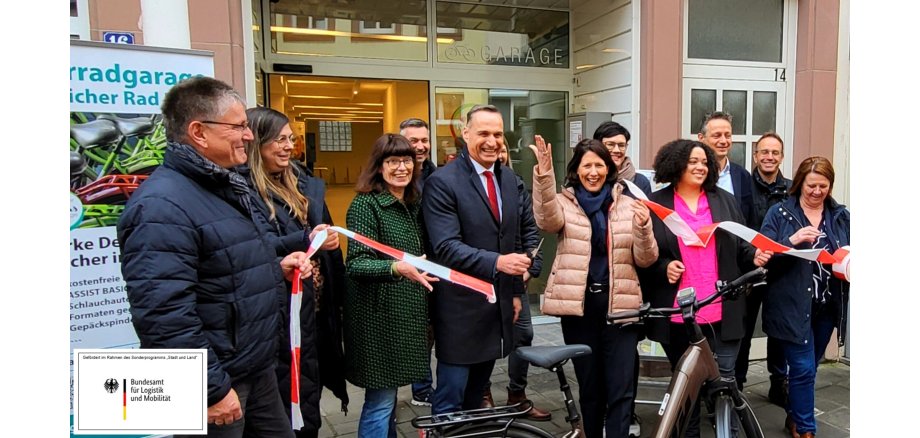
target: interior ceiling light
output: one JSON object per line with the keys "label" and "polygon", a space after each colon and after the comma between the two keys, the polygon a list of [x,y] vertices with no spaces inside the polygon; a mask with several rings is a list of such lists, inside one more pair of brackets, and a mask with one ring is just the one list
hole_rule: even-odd
{"label": "interior ceiling light", "polygon": [[629,52],[624,49],[610,48],[605,48],[601,50],[601,51],[605,53],[618,53],[629,54]]}
{"label": "interior ceiling light", "polygon": [[345,112],[353,114],[367,114],[382,115],[382,111],[372,111],[352,110],[348,110]]}
{"label": "interior ceiling light", "polygon": [[290,79],[286,82],[290,83],[301,84],[340,84],[341,82],[330,81],[316,80],[308,80],[294,79]]}
{"label": "interior ceiling light", "polygon": [[[375,39],[395,41],[416,42],[427,43],[427,37],[396,35],[383,35],[358,33],[320,29],[310,29],[280,26],[271,26],[271,32],[300,34],[345,37],[353,37]],[[437,38],[436,41],[442,44],[454,44],[453,38]]]}
{"label": "interior ceiling light", "polygon": [[345,100],[349,100],[352,98],[348,97],[327,96],[313,95],[295,95],[289,94],[285,97],[291,98],[314,99],[332,99]]}
{"label": "interior ceiling light", "polygon": [[353,105],[368,106],[383,106],[383,104],[381,103],[356,103]]}
{"label": "interior ceiling light", "polygon": [[293,105],[293,108],[301,108],[322,109],[326,109],[349,110],[361,110],[364,108],[350,106],[346,107],[338,106],[325,106],[303,105]]}
{"label": "interior ceiling light", "polygon": [[584,64],[586,65],[582,65],[576,66],[576,70],[586,69],[587,68],[596,67],[596,65],[592,64]]}
{"label": "interior ceiling light", "polygon": [[382,119],[382,115],[377,117],[345,113],[333,113],[311,112],[301,112],[300,115],[326,116],[333,116],[354,118],[363,119],[378,119],[376,120]]}

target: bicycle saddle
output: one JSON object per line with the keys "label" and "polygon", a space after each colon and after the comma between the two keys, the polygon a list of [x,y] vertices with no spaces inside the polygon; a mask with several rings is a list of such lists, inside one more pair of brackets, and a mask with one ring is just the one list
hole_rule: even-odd
{"label": "bicycle saddle", "polygon": [[571,358],[584,355],[591,354],[592,350],[589,346],[580,344],[572,344],[574,345],[550,346],[543,346],[521,347],[517,348],[515,353],[521,358],[537,366],[549,369]]}
{"label": "bicycle saddle", "polygon": [[86,170],[87,166],[86,160],[78,153],[74,151],[70,151],[70,171],[72,176],[79,175],[83,173]]}
{"label": "bicycle saddle", "polygon": [[88,148],[99,146],[117,141],[121,135],[114,122],[107,120],[97,120],[99,119],[85,123],[70,126],[70,136],[79,144],[83,147]]}
{"label": "bicycle saddle", "polygon": [[129,136],[141,134],[149,134],[154,130],[155,124],[149,117],[125,118],[121,118],[113,115],[103,114],[98,117],[98,119],[110,120],[114,122],[121,133],[126,136]]}

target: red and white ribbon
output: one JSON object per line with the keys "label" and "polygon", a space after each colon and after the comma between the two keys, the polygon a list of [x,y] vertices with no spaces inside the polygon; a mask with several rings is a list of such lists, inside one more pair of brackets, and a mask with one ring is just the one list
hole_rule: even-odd
{"label": "red and white ribbon", "polygon": [[419,257],[380,243],[347,229],[335,226],[331,226],[330,228],[346,236],[397,260],[406,262],[415,267],[420,271],[424,271],[442,279],[471,289],[485,295],[489,303],[496,303],[496,298],[494,288],[492,284],[483,280],[459,272]]}
{"label": "red and white ribbon", "polygon": [[[326,241],[329,228],[398,260],[407,262],[421,271],[425,271],[442,279],[467,287],[484,295],[491,304],[496,302],[494,288],[492,284],[479,279],[453,270],[375,241],[364,236],[341,227],[333,226],[318,232],[313,237],[310,245],[306,252],[308,258],[312,257]],[[300,269],[295,269],[293,276],[294,280],[291,292],[290,319],[291,378],[291,417],[292,429],[299,430],[305,425],[300,409],[300,352],[301,344],[300,313],[303,295]]]}
{"label": "red and white ribbon", "polygon": [[758,232],[738,223],[730,221],[719,222],[707,225],[694,232],[686,222],[674,211],[654,202],[649,200],[642,190],[631,181],[623,180],[631,193],[644,202],[655,215],[660,218],[668,229],[678,237],[682,239],[685,245],[703,247],[707,246],[716,230],[720,228],[750,243],[755,247],[763,251],[772,251],[776,254],[784,254],[825,264],[831,264],[834,275],[849,282],[849,246],[841,247],[833,254],[823,249],[795,249],[780,244]]}
{"label": "red and white ribbon", "polygon": [[293,430],[299,430],[304,426],[304,422],[300,408],[300,352],[301,348],[300,311],[303,298],[301,274],[300,269],[295,269],[293,275],[293,284],[291,292],[290,315],[290,323],[289,327],[290,335],[291,361],[290,371],[291,373],[291,422]]}
{"label": "red and white ribbon", "polygon": [[[294,270],[291,293],[289,325],[291,358],[291,422],[293,430],[299,430],[305,425],[300,408],[300,370],[301,344],[300,313],[303,299],[301,272],[299,268]],[[322,230],[315,235],[306,253],[308,258],[312,257],[319,249],[325,241],[328,234],[326,230]]]}

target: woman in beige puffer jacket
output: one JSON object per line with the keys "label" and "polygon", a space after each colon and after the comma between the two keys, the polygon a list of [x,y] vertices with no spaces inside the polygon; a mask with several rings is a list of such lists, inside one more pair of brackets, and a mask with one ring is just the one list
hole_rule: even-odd
{"label": "woman in beige puffer jacket", "polygon": [[632,325],[608,324],[605,315],[610,312],[638,309],[643,300],[635,266],[648,267],[658,259],[658,247],[653,234],[648,207],[623,193],[623,186],[616,183],[616,168],[606,148],[598,140],[586,139],[575,145],[573,159],[568,163],[565,186],[560,194],[555,191],[556,184],[549,145],[539,136],[535,136],[536,146],[530,145],[538,157],[534,170],[533,207],[537,225],[542,231],[558,234],[558,247],[548,280],[541,309],[544,314],[560,316],[565,344],[586,344],[592,348],[592,355],[572,359],[580,389],[579,400],[587,438],[600,437],[606,432],[606,438],[627,437],[632,413],[631,405],[635,392],[632,382],[635,369],[635,352],[639,337],[638,328]]}

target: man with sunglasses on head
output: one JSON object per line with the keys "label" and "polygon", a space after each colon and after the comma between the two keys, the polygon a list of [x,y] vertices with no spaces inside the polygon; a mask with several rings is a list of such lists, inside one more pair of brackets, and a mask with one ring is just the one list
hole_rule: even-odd
{"label": "man with sunglasses on head", "polygon": [[143,348],[190,348],[207,350],[207,402],[208,436],[215,437],[295,437],[277,386],[274,367],[275,355],[279,343],[280,301],[285,278],[292,279],[295,268],[309,274],[311,265],[303,252],[293,252],[279,261],[267,224],[251,204],[249,187],[244,177],[231,168],[247,162],[245,143],[253,139],[242,98],[233,88],[219,80],[201,76],[182,81],[164,95],[162,110],[168,143],[163,162],[130,198],[117,225],[122,265],[134,328]]}

